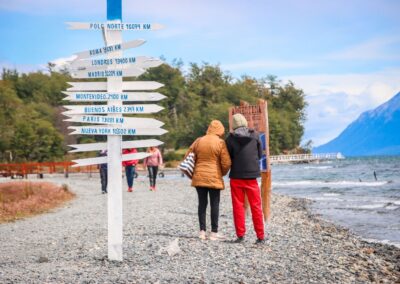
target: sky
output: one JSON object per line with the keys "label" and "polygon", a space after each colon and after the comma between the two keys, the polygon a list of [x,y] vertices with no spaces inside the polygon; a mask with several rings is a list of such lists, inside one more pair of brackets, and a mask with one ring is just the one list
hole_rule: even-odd
{"label": "sky", "polygon": [[[146,44],[128,52],[128,55],[163,56],[169,63],[175,58],[181,58],[187,67],[189,62],[217,64],[236,78],[246,75],[258,78],[275,75],[284,83],[290,80],[305,92],[308,105],[303,141],[313,140],[315,146],[325,143],[334,138],[363,112],[379,106],[400,91],[400,1],[396,0],[283,0],[279,1],[263,0],[185,0],[149,0],[143,1],[123,0],[123,22],[140,23],[158,23],[164,25],[164,29],[157,31],[124,31],[123,40],[146,39]],[[106,20],[106,0],[0,0],[0,67],[15,68],[22,72],[44,70],[47,62],[70,57],[73,53],[103,46],[102,32],[89,30],[67,30],[65,22],[101,22]]]}

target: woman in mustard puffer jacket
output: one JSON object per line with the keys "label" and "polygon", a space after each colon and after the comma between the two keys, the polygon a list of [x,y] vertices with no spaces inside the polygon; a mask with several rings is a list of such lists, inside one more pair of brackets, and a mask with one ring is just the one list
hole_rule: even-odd
{"label": "woman in mustard puffer jacket", "polygon": [[211,214],[211,229],[210,240],[217,240],[223,238],[218,232],[219,207],[220,199],[220,190],[224,190],[224,185],[223,176],[227,174],[231,166],[231,160],[224,140],[222,139],[224,134],[224,127],[221,122],[217,120],[213,120],[209,126],[206,135],[199,138],[191,145],[185,156],[187,156],[190,152],[194,152],[196,158],[195,167],[192,179],[192,186],[196,188],[199,202],[198,207],[198,215],[200,227],[200,232],[199,237],[204,240],[206,239],[206,213],[208,201],[208,195],[210,196]]}

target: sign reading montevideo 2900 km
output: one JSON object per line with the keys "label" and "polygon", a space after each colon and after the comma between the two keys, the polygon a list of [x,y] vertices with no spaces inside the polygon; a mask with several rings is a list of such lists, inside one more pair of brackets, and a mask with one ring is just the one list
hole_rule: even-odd
{"label": "sign reading montevideo 2900 km", "polygon": [[[107,150],[107,157],[90,158],[73,160],[76,164],[73,166],[81,166],[108,163],[108,259],[122,261],[123,257],[122,250],[122,161],[136,159],[142,159],[151,155],[146,152],[140,152],[132,154],[122,154],[122,148],[142,148],[161,145],[161,141],[154,139],[127,141],[122,142],[122,136],[148,135],[152,136],[161,135],[168,132],[160,127],[164,124],[156,119],[145,117],[123,117],[124,114],[136,115],[160,112],[163,108],[154,104],[123,104],[123,102],[142,102],[163,100],[165,96],[155,91],[164,85],[151,81],[123,81],[123,77],[136,77],[146,72],[146,69],[159,66],[163,63],[160,59],[145,56],[123,57],[124,50],[135,48],[144,44],[146,40],[138,39],[122,42],[122,31],[148,31],[162,29],[161,24],[139,23],[122,23],[122,0],[107,0],[107,22],[103,23],[99,22],[67,22],[69,28],[75,30],[84,29],[98,31],[102,31],[105,45],[103,46],[76,53],[67,69],[73,77],[85,79],[106,78],[106,81],[86,82],[70,82],[71,87],[65,92],[66,100],[73,102],[88,102],[97,104],[85,105],[69,105],[64,107],[68,110],[62,113],[68,117],[66,121],[89,124],[89,126],[69,126],[74,131],[70,134],[89,135],[107,135],[107,143],[93,143],[69,145],[76,149],[69,152],[79,152]],[[98,104],[103,102],[107,104]]]}

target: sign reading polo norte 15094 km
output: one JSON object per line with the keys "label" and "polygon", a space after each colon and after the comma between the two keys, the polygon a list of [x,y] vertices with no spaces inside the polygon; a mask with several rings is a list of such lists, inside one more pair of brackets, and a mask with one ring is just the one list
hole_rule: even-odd
{"label": "sign reading polo norte 15094 km", "polygon": [[72,134],[87,135],[107,135],[107,143],[94,143],[70,145],[76,149],[69,152],[77,152],[107,150],[107,157],[100,157],[74,160],[75,166],[79,166],[108,163],[108,259],[122,261],[122,235],[122,161],[136,159],[142,159],[150,155],[144,152],[122,155],[122,148],[141,148],[160,145],[164,142],[154,139],[122,141],[122,136],[162,135],[168,131],[161,128],[163,123],[153,118],[143,117],[127,117],[123,115],[136,115],[156,113],[164,109],[156,104],[131,104],[127,102],[143,102],[150,101],[154,102],[164,99],[164,95],[154,91],[160,88],[163,84],[151,81],[123,81],[123,77],[135,77],[145,73],[146,69],[159,66],[164,62],[156,58],[146,56],[124,57],[123,52],[128,49],[132,49],[144,44],[145,40],[139,39],[123,42],[122,37],[122,31],[148,31],[162,28],[160,24],[146,23],[122,23],[122,0],[107,0],[107,22],[71,22],[67,23],[70,29],[79,30],[83,29],[103,32],[105,45],[76,53],[75,58],[68,66],[72,78],[87,79],[105,78],[105,81],[87,82],[70,82],[71,87],[65,92],[66,96],[65,100],[86,104],[67,105],[64,114],[68,117],[67,121],[89,125],[71,126]]}

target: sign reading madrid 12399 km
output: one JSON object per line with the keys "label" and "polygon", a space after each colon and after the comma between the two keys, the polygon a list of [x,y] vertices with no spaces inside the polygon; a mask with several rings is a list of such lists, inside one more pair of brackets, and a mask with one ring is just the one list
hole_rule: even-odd
{"label": "sign reading madrid 12399 km", "polygon": [[134,77],[139,76],[145,72],[145,70],[133,66],[125,69],[115,70],[101,70],[85,71],[87,70],[81,71],[72,71],[70,75],[74,78],[97,78],[118,77]]}

